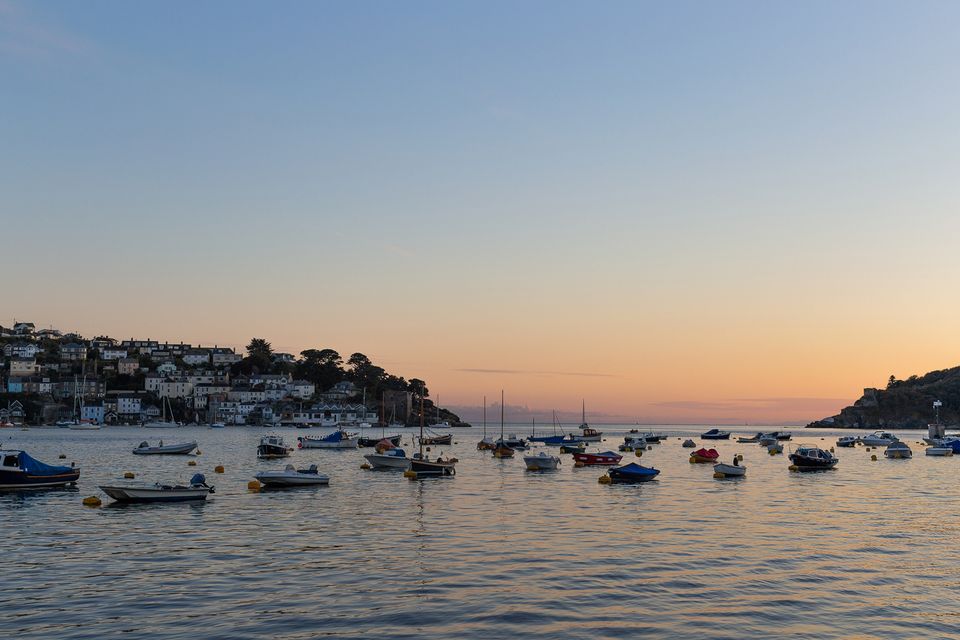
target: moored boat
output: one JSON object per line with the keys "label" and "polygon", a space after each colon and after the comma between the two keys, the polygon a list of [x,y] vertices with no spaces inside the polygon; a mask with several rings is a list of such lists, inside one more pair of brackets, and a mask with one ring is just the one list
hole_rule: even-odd
{"label": "moored boat", "polygon": [[713,428],[700,435],[701,439],[715,440],[729,439],[731,435],[729,431],[723,431],[717,428]]}
{"label": "moored boat", "polygon": [[189,486],[157,483],[152,485],[146,484],[114,485],[101,485],[100,489],[116,501],[127,503],[178,502],[201,500],[206,500],[208,494],[216,492],[212,486],[207,485],[203,474],[196,474],[192,477]]}
{"label": "moored boat", "polygon": [[260,471],[253,476],[266,487],[282,487],[305,486],[324,485],[329,484],[329,477],[318,472],[317,465],[313,464],[307,469],[296,469],[293,464],[288,464],[283,471]]}
{"label": "moored boat", "polygon": [[652,480],[661,472],[656,468],[648,467],[635,463],[631,463],[621,466],[614,466],[609,469],[607,474],[612,482],[617,483],[629,483],[644,482]]}
{"label": "moored boat", "polygon": [[582,442],[576,442],[572,443],[560,445],[560,453],[567,453],[571,454],[585,451],[586,443]]}
{"label": "moored boat", "polygon": [[443,434],[445,435],[429,436],[420,436],[419,441],[422,444],[426,446],[433,445],[452,445],[452,434]]}
{"label": "moored boat", "polygon": [[855,447],[860,441],[859,437],[851,436],[842,436],[836,441],[836,445],[842,447]]}
{"label": "moored boat", "polygon": [[395,447],[399,446],[402,438],[402,434],[395,434],[397,435],[385,436],[376,438],[374,437],[360,437],[357,441],[358,446],[362,448],[370,448],[375,447],[384,440],[388,441]]}
{"label": "moored boat", "polygon": [[745,476],[746,471],[746,467],[738,464],[735,459],[734,464],[717,463],[713,466],[715,474],[720,474],[724,477],[740,477]]}
{"label": "moored boat", "polygon": [[737,443],[755,443],[760,441],[760,439],[764,434],[759,432],[753,436],[749,437],[744,437],[742,436],[737,438]]}
{"label": "moored boat", "polygon": [[556,470],[561,461],[559,457],[553,456],[541,451],[536,455],[528,455],[523,457],[527,470],[533,471]]}
{"label": "moored boat", "polygon": [[895,442],[899,442],[899,438],[891,433],[883,431],[877,431],[869,435],[861,438],[862,443],[867,446],[883,446],[885,447]]}
{"label": "moored boat", "polygon": [[274,434],[270,434],[261,438],[257,450],[257,458],[270,459],[275,458],[288,457],[292,449],[286,446],[282,436]]}
{"label": "moored boat", "polygon": [[572,454],[577,463],[587,466],[616,465],[621,461],[622,456],[617,453],[610,451],[598,453],[578,452]]}
{"label": "moored boat", "polygon": [[618,451],[624,451],[645,450],[647,446],[647,442],[645,438],[641,436],[628,436],[624,438],[625,442],[618,447]]}
{"label": "moored boat", "polygon": [[716,450],[712,448],[708,450],[704,448],[700,448],[690,454],[690,461],[696,463],[715,463],[719,458],[719,454]]}
{"label": "moored boat", "polygon": [[788,456],[793,466],[796,470],[805,471],[826,470],[834,468],[839,461],[833,454],[814,446],[801,446]]}
{"label": "moored boat", "polygon": [[397,448],[393,448],[377,453],[364,455],[364,457],[371,465],[374,469],[394,469],[405,470],[410,468],[410,460],[403,449]]}
{"label": "moored boat", "polygon": [[692,448],[696,447],[696,444],[694,440],[690,439],[686,439],[682,444],[682,447],[687,448]]}
{"label": "moored boat", "polygon": [[[322,437],[306,436],[297,436],[298,448],[306,449],[310,448],[325,449],[355,449],[358,445],[358,439],[344,431],[340,429]],[[375,446],[375,442],[370,446]]]}
{"label": "moored boat", "polygon": [[943,446],[932,446],[925,449],[925,455],[930,456],[951,456],[955,453],[951,447]]}
{"label": "moored boat", "polygon": [[58,487],[75,484],[79,478],[80,470],[73,466],[63,466],[49,465],[38,461],[22,450],[0,450],[0,489],[12,489]]}
{"label": "moored boat", "polygon": [[906,459],[912,457],[912,450],[904,442],[897,441],[887,446],[884,452],[885,457],[892,459]]}
{"label": "moored boat", "polygon": [[162,439],[157,446],[151,446],[145,441],[141,442],[139,446],[131,451],[137,455],[183,455],[191,453],[197,446],[197,442],[193,441],[184,443],[179,443],[164,445]]}

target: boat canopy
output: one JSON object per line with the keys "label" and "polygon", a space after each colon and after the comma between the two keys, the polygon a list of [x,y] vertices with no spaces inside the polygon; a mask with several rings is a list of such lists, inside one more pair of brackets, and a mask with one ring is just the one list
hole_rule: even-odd
{"label": "boat canopy", "polygon": [[63,466],[49,465],[41,462],[31,457],[25,452],[21,451],[18,456],[18,460],[20,468],[30,473],[38,475],[54,475],[68,473],[75,470],[71,467]]}

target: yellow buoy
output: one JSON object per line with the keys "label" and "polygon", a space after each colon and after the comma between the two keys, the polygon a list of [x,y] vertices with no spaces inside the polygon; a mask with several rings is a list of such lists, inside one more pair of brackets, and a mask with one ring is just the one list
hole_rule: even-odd
{"label": "yellow buoy", "polygon": [[739,461],[743,461],[743,456],[742,454],[738,454],[738,456],[737,456]]}
{"label": "yellow buoy", "polygon": [[133,479],[135,476],[136,475],[132,472],[125,472],[123,476],[126,479]]}
{"label": "yellow buoy", "polygon": [[693,464],[693,463],[697,462],[696,461],[692,455],[689,459],[689,463]]}
{"label": "yellow buoy", "polygon": [[583,467],[585,466],[583,462],[579,461],[578,461],[573,465],[576,467]]}
{"label": "yellow buoy", "polygon": [[791,465],[787,468],[791,471],[796,471],[798,470],[798,466],[796,465]]}
{"label": "yellow buoy", "polygon": [[415,471],[411,470],[406,470],[403,474],[405,478],[414,479],[418,478],[417,477],[417,473]]}
{"label": "yellow buoy", "polygon": [[368,463],[364,463],[360,465],[360,468],[364,470],[368,470],[371,469],[371,465],[368,464]]}
{"label": "yellow buoy", "polygon": [[870,456],[872,461],[877,461],[877,459],[878,459],[876,454],[874,454]]}
{"label": "yellow buoy", "polygon": [[643,455],[643,451],[638,449],[635,453],[636,457],[640,457]]}
{"label": "yellow buoy", "polygon": [[248,482],[247,486],[248,490],[253,491],[259,491],[262,486],[260,482],[256,480],[251,480],[253,481]]}
{"label": "yellow buoy", "polygon": [[771,449],[769,450],[768,451],[769,455],[773,456],[776,455],[776,451],[772,449]]}
{"label": "yellow buoy", "polygon": [[725,474],[719,471],[714,473],[713,477],[716,478],[720,479],[721,478],[725,478]]}
{"label": "yellow buoy", "polygon": [[192,460],[191,460],[187,462],[188,466],[196,466],[196,461]]}
{"label": "yellow buoy", "polygon": [[598,479],[599,484],[610,484],[612,481],[610,477],[610,476],[605,474]]}
{"label": "yellow buoy", "polygon": [[830,451],[832,454],[835,450],[834,449],[834,447],[830,447]]}
{"label": "yellow buoy", "polygon": [[82,500],[83,505],[88,506],[100,506],[102,503],[101,499],[95,496],[89,496]]}
{"label": "yellow buoy", "polygon": [[223,465],[219,465],[214,468],[215,473],[224,473],[225,470]]}
{"label": "yellow buoy", "polygon": [[59,457],[59,459],[66,459],[66,455],[64,454],[60,454]]}

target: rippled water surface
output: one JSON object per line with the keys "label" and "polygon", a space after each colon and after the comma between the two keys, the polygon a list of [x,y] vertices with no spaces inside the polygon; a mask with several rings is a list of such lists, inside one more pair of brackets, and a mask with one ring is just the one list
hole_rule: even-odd
{"label": "rippled water surface", "polygon": [[[62,452],[82,468],[79,489],[0,494],[4,556],[0,577],[0,625],[9,638],[287,638],[352,637],[409,638],[608,637],[733,638],[756,637],[940,638],[960,635],[960,595],[956,546],[960,526],[957,481],[960,459],[924,457],[918,433],[904,436],[917,456],[911,460],[887,460],[862,447],[836,450],[842,461],[835,471],[811,474],[789,473],[787,460],[751,444],[713,443],[725,461],[742,452],[747,478],[714,480],[711,465],[691,465],[678,437],[701,431],[671,429],[672,438],[644,453],[641,462],[662,469],[658,481],[636,486],[598,484],[601,468],[576,468],[568,455],[557,472],[527,473],[520,457],[503,462],[475,449],[480,429],[457,430],[451,452],[461,460],[455,478],[409,481],[397,472],[362,471],[362,451],[297,451],[288,460],[258,461],[254,455],[260,432],[254,428],[155,430],[113,428],[89,433],[60,429],[2,430],[3,442],[54,465]],[[124,471],[136,472],[138,480],[185,480],[199,470],[217,490],[207,503],[112,506],[96,486],[120,481]],[[332,478],[329,487],[250,493],[245,486],[255,472],[314,462]],[[201,456],[132,456],[130,450],[144,439],[170,442],[196,439]],[[794,441],[832,445],[838,433],[795,432]],[[603,449],[616,449],[626,428],[607,428]],[[104,507],[82,507],[81,498],[100,494]],[[298,431],[280,431],[293,444]],[[411,451],[412,431],[403,444]]]}

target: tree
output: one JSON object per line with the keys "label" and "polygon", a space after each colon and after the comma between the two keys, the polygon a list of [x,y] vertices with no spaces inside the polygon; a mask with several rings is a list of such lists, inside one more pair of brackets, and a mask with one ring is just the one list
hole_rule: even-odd
{"label": "tree", "polygon": [[308,349],[301,352],[301,360],[295,365],[295,375],[299,378],[313,382],[320,390],[326,390],[344,379],[344,372],[341,367],[342,359],[338,352],[332,349]]}
{"label": "tree", "polygon": [[408,383],[407,390],[412,393],[414,399],[417,400],[429,397],[429,390],[427,389],[425,381],[415,378],[411,378]]}
{"label": "tree", "polygon": [[273,352],[271,344],[267,340],[260,338],[253,338],[246,348],[248,356],[243,359],[240,369],[245,373],[257,372],[260,373],[269,371],[272,363],[272,356]]}

